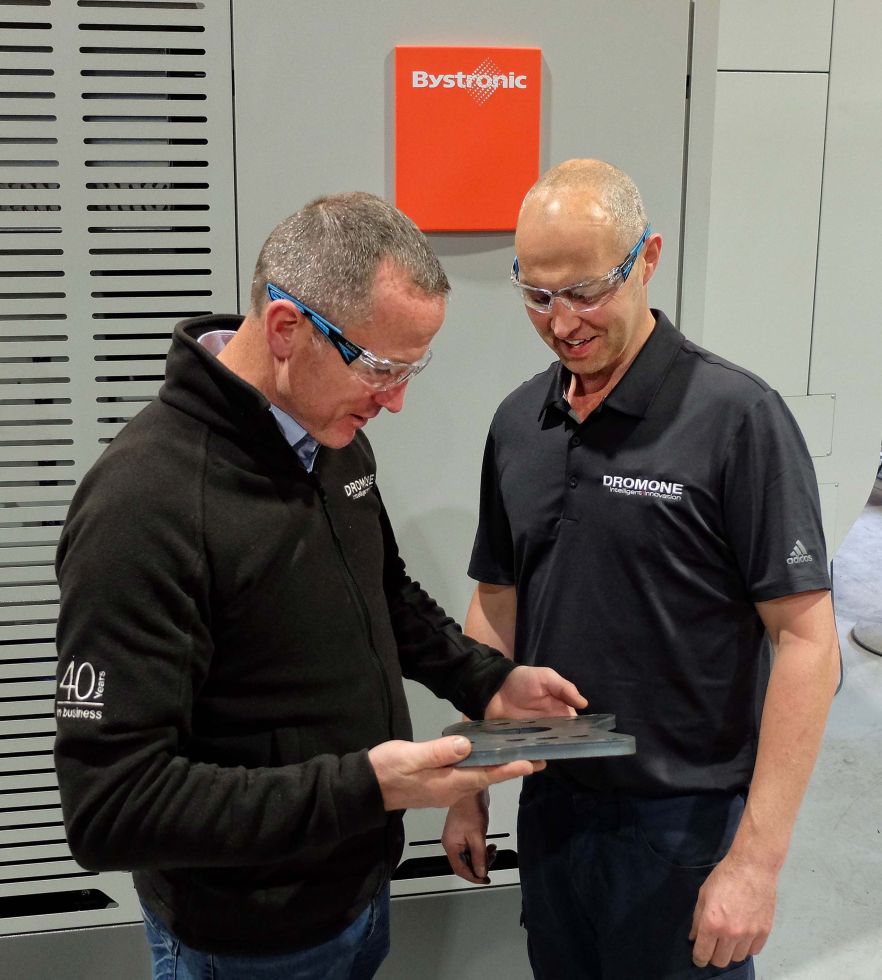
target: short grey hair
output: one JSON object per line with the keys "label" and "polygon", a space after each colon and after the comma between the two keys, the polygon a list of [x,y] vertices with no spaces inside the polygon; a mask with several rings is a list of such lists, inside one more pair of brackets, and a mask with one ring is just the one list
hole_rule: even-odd
{"label": "short grey hair", "polygon": [[268,299],[265,286],[270,282],[289,292],[330,319],[369,317],[371,310],[371,294],[379,265],[386,258],[410,276],[413,285],[428,295],[446,297],[451,287],[446,274],[423,234],[408,216],[379,197],[365,192],[349,192],[317,198],[279,223],[267,238],[258,257],[251,287],[251,309],[260,314]]}
{"label": "short grey hair", "polygon": [[600,160],[588,159],[576,159],[563,162],[541,176],[524,198],[523,207],[535,200],[551,195],[558,191],[569,191],[590,193],[615,225],[623,248],[630,249],[643,233],[648,222],[646,213],[639,190],[630,176],[611,164]]}

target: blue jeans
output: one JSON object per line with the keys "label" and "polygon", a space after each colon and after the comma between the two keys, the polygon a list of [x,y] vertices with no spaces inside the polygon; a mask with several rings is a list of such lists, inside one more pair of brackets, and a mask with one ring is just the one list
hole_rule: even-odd
{"label": "blue jeans", "polygon": [[239,956],[217,955],[197,951],[183,943],[163,925],[151,910],[142,904],[145,927],[153,961],[153,980],[371,980],[389,951],[389,890],[387,886],[359,917],[337,936],[319,945],[288,954],[264,956]]}
{"label": "blue jeans", "polygon": [[546,772],[525,779],[518,821],[518,853],[530,960],[536,980],[696,980],[723,975],[729,980],[751,980],[755,975],[751,958],[725,968],[697,968],[692,962],[692,945],[688,939],[698,890],[717,862],[727,853],[743,812],[743,794],[712,793],[661,799],[647,799],[572,791]]}

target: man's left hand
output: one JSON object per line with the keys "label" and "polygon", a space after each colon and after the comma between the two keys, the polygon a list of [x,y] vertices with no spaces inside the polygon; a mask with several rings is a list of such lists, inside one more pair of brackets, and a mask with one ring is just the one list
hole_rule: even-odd
{"label": "man's left hand", "polygon": [[553,669],[544,667],[532,667],[521,665],[515,668],[488,704],[484,713],[485,719],[500,718],[518,719],[528,717],[557,717],[576,714],[576,708],[585,708],[588,703],[573,684],[562,677]]}
{"label": "man's left hand", "polygon": [[735,860],[730,853],[710,874],[699,891],[689,939],[694,942],[692,959],[695,965],[702,968],[710,964],[720,968],[761,952],[771,929],[776,905],[777,872]]}

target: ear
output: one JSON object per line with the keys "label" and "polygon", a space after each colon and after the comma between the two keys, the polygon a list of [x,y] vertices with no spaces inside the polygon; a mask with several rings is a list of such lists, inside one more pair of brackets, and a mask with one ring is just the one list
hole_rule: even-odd
{"label": "ear", "polygon": [[281,299],[270,301],[264,309],[263,322],[267,344],[274,358],[278,360],[288,360],[292,356],[304,328],[309,326],[304,315],[290,302]]}
{"label": "ear", "polygon": [[657,233],[652,233],[645,243],[642,255],[643,259],[643,266],[642,285],[646,286],[654,274],[659,261],[662,244],[662,236]]}

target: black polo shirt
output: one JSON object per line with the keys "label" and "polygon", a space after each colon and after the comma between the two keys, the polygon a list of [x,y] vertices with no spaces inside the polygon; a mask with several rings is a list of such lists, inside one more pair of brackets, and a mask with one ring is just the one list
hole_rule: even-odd
{"label": "black polo shirt", "polygon": [[558,361],[505,398],[492,420],[483,463],[479,525],[469,570],[472,579],[517,587],[516,661],[554,667],[577,684],[595,712],[614,712],[620,730],[637,736],[636,756],[555,764],[556,772],[589,788],[651,796],[746,787],[753,771],[758,727],[756,704],[767,678],[767,659],[762,656],[765,630],[753,603],[830,586],[816,480],[803,436],[780,396],[759,378],[686,340],[662,313],[655,310],[656,326],[630,368],[599,408],[580,424],[563,395],[571,376]]}

